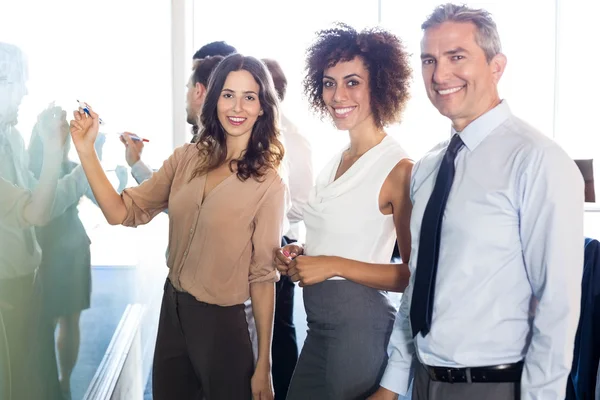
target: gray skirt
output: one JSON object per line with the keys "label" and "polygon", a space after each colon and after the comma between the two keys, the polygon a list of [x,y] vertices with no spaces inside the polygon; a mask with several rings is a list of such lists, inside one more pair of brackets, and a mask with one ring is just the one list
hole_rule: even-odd
{"label": "gray skirt", "polygon": [[303,297],[307,316],[308,332],[290,385],[287,400],[339,400],[364,399],[377,389],[387,363],[387,347],[393,327],[396,311],[389,299],[387,293],[345,280],[332,280],[303,288]]}

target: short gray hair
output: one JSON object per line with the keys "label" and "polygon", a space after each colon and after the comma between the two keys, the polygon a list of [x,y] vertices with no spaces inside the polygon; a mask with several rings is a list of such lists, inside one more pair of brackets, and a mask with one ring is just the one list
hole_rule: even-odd
{"label": "short gray hair", "polygon": [[466,23],[473,23],[476,28],[476,32],[475,39],[477,43],[483,50],[486,56],[487,61],[490,62],[494,56],[501,53],[501,44],[496,25],[492,18],[491,14],[487,10],[470,8],[465,5],[458,5],[447,3],[437,7],[433,12],[421,26],[424,31],[428,29],[439,25],[445,22]]}

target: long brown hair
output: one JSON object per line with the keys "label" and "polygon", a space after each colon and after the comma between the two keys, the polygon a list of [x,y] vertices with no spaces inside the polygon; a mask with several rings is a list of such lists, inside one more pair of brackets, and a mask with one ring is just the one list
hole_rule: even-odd
{"label": "long brown hair", "polygon": [[224,59],[211,74],[200,118],[202,129],[198,136],[196,145],[200,156],[200,164],[193,173],[192,178],[205,174],[223,165],[227,156],[227,146],[226,139],[227,135],[218,118],[217,105],[226,79],[230,72],[243,70],[248,71],[259,85],[259,91],[258,98],[264,114],[259,116],[252,129],[248,145],[241,158],[230,162],[229,166],[232,172],[237,168],[237,176],[242,182],[251,177],[257,179],[261,177],[270,169],[277,169],[284,156],[284,148],[279,139],[279,104],[271,76],[264,64],[256,58],[236,54],[232,54]]}

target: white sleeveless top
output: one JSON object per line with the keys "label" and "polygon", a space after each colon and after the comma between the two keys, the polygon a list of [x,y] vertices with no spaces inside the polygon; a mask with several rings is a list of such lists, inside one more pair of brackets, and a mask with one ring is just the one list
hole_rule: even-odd
{"label": "white sleeveless top", "polygon": [[[338,179],[334,180],[343,152],[336,155],[320,173],[312,190],[304,210],[304,219],[306,230],[305,254],[311,256],[325,255],[341,257],[369,263],[389,263],[391,258],[396,238],[396,233],[392,215],[382,215],[379,206],[379,198],[381,189],[387,177],[400,160],[407,158],[407,154],[393,137],[386,136],[382,141],[364,154]],[[338,276],[331,279],[343,279]]]}

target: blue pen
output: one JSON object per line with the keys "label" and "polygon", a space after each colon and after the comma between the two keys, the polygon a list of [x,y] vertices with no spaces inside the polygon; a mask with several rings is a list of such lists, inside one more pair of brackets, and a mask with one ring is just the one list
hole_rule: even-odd
{"label": "blue pen", "polygon": [[[90,116],[91,116],[89,109],[88,109],[86,104],[83,103],[78,100],[77,101],[78,103],[80,108],[82,108],[84,112]],[[103,124],[103,122],[101,118],[99,118],[99,124]]]}
{"label": "blue pen", "polygon": [[[127,133],[127,134],[132,140],[137,141],[149,142],[149,140],[145,138],[142,138],[136,135],[131,133]],[[118,135],[123,137],[126,134],[124,133],[117,133]]]}

